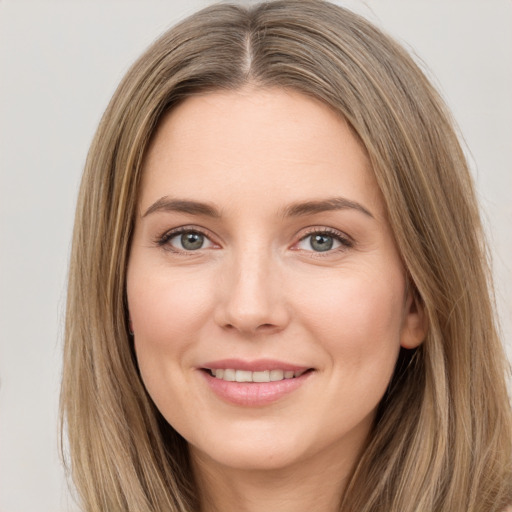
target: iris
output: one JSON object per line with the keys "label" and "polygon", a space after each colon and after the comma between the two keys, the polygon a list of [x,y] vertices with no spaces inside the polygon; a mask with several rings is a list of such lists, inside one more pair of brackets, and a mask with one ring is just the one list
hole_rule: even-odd
{"label": "iris", "polygon": [[327,251],[332,249],[334,242],[333,237],[328,235],[322,234],[316,234],[311,236],[310,243],[312,249],[316,251],[321,252]]}
{"label": "iris", "polygon": [[182,247],[187,250],[197,250],[203,247],[205,237],[201,233],[189,232],[181,234],[180,240]]}

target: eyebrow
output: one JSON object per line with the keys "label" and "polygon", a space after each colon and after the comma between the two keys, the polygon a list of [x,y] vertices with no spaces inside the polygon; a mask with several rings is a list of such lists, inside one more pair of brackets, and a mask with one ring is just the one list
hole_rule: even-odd
{"label": "eyebrow", "polygon": [[219,210],[212,205],[207,203],[199,202],[193,200],[181,199],[174,199],[164,196],[151,205],[142,216],[143,218],[155,212],[163,211],[172,212],[178,212],[201,216],[206,216],[215,218],[219,218],[221,216]]}
{"label": "eyebrow", "polygon": [[[369,210],[359,203],[342,197],[334,197],[323,200],[317,200],[293,203],[282,210],[282,217],[295,217],[315,214],[327,211],[352,209],[360,212],[371,218],[375,218]],[[200,216],[205,216],[215,218],[220,218],[221,214],[219,210],[211,204],[192,200],[182,199],[174,199],[164,196],[151,205],[142,215],[143,218],[153,213],[162,211],[167,212],[177,212]]]}
{"label": "eyebrow", "polygon": [[283,216],[287,217],[291,217],[315,214],[327,211],[352,209],[360,212],[371,218],[375,218],[369,210],[359,203],[342,197],[334,197],[324,200],[300,202],[292,204],[286,207],[283,212]]}

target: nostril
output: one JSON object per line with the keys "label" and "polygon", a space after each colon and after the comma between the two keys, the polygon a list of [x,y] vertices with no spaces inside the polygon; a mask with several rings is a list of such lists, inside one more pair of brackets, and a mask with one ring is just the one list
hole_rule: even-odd
{"label": "nostril", "polygon": [[269,334],[276,333],[282,330],[279,326],[271,323],[265,323],[257,326],[254,330],[254,334]]}
{"label": "nostril", "polygon": [[231,323],[226,323],[223,327],[224,329],[232,331],[233,330],[255,334],[260,333],[266,332],[267,333],[277,331],[281,329],[276,325],[269,323],[262,324],[258,325],[254,328],[244,327],[245,326],[238,327]]}

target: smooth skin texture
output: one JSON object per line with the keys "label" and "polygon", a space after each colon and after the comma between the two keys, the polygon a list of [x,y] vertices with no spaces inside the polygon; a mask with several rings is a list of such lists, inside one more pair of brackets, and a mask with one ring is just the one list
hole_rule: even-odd
{"label": "smooth skin texture", "polygon": [[[343,119],[320,102],[294,91],[248,87],[238,91],[215,92],[187,99],[162,120],[147,154],[128,270],[127,295],[138,363],[146,388],[163,416],[188,442],[203,499],[203,511],[336,510],[349,475],[368,437],[378,404],[392,376],[400,346],[412,348],[421,344],[426,330],[424,314],[406,287],[406,274],[392,237],[383,202],[364,150]],[[300,387],[271,403],[255,406],[230,403],[213,392],[205,379],[204,363],[229,358],[251,361],[269,358],[312,369]]]}

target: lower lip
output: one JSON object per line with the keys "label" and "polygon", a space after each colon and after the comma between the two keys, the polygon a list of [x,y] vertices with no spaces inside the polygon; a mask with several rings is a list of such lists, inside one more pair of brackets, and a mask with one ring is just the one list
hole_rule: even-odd
{"label": "lower lip", "polygon": [[222,399],[236,405],[250,407],[255,407],[267,405],[275,402],[285,397],[291,393],[299,389],[309,378],[313,372],[309,371],[298,377],[278,381],[261,383],[241,382],[235,382],[227,381],[214,377],[208,372],[201,370],[202,373],[208,385],[213,392]]}

